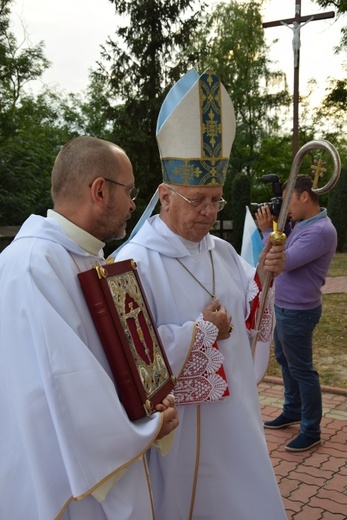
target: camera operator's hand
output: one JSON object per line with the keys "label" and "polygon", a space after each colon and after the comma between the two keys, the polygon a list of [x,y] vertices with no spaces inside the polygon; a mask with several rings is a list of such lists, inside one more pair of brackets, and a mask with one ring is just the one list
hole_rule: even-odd
{"label": "camera operator's hand", "polygon": [[255,214],[258,224],[260,230],[263,231],[270,229],[272,230],[273,228],[273,221],[277,221],[277,217],[273,217],[270,210],[269,206],[266,205],[259,208]]}

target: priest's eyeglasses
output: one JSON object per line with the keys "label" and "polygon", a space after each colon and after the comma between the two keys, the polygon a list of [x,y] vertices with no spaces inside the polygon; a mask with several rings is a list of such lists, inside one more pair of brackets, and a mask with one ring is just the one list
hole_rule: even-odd
{"label": "priest's eyeglasses", "polygon": [[111,183],[127,188],[129,191],[129,195],[132,201],[135,201],[139,193],[139,189],[135,187],[132,187],[130,188],[124,184],[114,180],[108,178],[104,178],[105,181]]}
{"label": "priest's eyeglasses", "polygon": [[205,210],[207,206],[212,206],[213,208],[219,212],[224,208],[227,203],[227,201],[222,198],[219,200],[212,202],[207,203],[202,200],[191,200],[185,197],[170,186],[168,184],[167,186],[169,189],[180,197],[191,205],[191,206],[200,211]]}

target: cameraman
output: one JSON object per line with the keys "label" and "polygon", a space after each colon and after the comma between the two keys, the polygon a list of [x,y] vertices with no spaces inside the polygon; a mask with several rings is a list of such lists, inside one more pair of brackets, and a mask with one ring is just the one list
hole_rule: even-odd
{"label": "cameraman", "polygon": [[[275,358],[281,367],[284,384],[284,399],[283,412],[275,419],[264,423],[265,428],[278,429],[300,423],[300,434],[285,447],[287,451],[298,452],[307,450],[321,443],[322,398],[318,372],[313,365],[312,346],[313,331],[320,319],[322,308],[321,288],[325,281],[327,273],[337,245],[337,233],[325,209],[319,207],[318,196],[312,190],[312,181],[309,176],[299,175],[296,180],[294,190],[289,206],[288,216],[291,220],[292,226],[288,233],[286,245],[286,258],[284,270],[275,280],[275,308],[276,324],[274,332],[274,348]],[[272,230],[273,219],[269,206],[263,206],[255,214],[265,241]],[[283,184],[283,196],[287,186]]]}

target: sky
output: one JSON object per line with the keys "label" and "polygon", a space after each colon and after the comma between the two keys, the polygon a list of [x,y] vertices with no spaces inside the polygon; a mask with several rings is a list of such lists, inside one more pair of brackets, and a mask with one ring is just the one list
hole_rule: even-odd
{"label": "sky", "polygon": [[[89,70],[95,67],[95,62],[100,56],[100,45],[104,44],[108,36],[113,36],[117,19],[114,10],[114,4],[106,0],[15,0],[11,9],[12,28],[19,42],[23,39],[23,26],[25,27],[31,43],[36,44],[43,40],[45,44],[45,55],[53,64],[42,78],[43,82],[51,87],[55,86],[66,92],[80,92],[87,86]],[[344,76],[342,66],[346,55],[334,56],[334,48],[340,41],[340,29],[347,21],[347,17],[339,20],[335,19],[312,21],[301,27],[300,68],[300,93],[304,94],[309,78],[316,78],[318,82],[317,88],[311,98],[311,105],[317,106],[324,95],[328,77],[340,78]],[[288,27],[265,28],[266,41],[271,47],[270,59],[275,62],[276,68],[286,71],[289,89],[293,89],[293,80],[294,62],[292,46],[293,31]],[[265,0],[263,22],[290,18],[294,16],[296,0]],[[329,11],[333,9],[321,9],[312,0],[301,0],[301,14],[306,15]],[[271,43],[277,38],[277,43]]]}
{"label": "sky", "polygon": [[56,85],[62,90],[69,92],[79,92],[87,86],[89,70],[94,67],[100,56],[100,45],[104,44],[108,36],[114,33],[116,18],[114,4],[106,0],[15,0],[12,5],[11,12],[12,28],[19,42],[23,39],[23,25],[32,45],[43,41],[45,45],[45,56],[52,64],[43,77],[44,83],[52,87]]}

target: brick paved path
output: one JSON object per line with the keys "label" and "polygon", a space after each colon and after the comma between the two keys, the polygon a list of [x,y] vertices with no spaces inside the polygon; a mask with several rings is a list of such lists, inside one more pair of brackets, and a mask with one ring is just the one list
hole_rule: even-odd
{"label": "brick paved path", "polygon": [[[284,450],[285,445],[298,434],[299,424],[280,430],[265,430],[269,451],[285,506],[288,520],[347,520],[347,390],[323,387],[322,445],[301,453],[290,453]],[[280,379],[267,377],[259,384],[258,388],[263,420],[273,419],[281,412],[283,400],[283,386]]]}
{"label": "brick paved path", "polygon": [[338,276],[334,277],[328,277],[325,284],[322,288],[322,293],[324,294],[339,293],[346,293],[347,291],[347,276]]}

